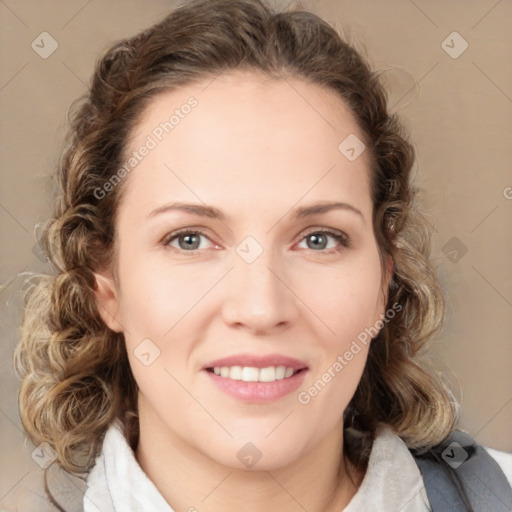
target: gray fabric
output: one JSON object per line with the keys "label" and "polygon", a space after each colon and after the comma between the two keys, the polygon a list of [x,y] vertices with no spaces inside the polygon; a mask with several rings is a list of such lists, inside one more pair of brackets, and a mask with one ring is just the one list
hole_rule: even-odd
{"label": "gray fabric", "polygon": [[422,473],[428,496],[433,512],[443,512],[447,510],[451,512],[512,512],[512,487],[498,464],[484,448],[476,443],[468,434],[457,430],[437,448],[424,456],[415,459]]}

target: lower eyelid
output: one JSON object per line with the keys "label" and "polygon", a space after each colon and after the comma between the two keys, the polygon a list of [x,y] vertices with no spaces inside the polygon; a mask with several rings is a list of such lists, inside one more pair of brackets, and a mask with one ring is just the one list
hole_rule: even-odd
{"label": "lower eyelid", "polygon": [[[216,245],[210,238],[208,235],[199,231],[189,230],[182,230],[184,231],[175,232],[165,236],[160,243],[164,246],[171,246],[171,243],[178,239],[179,237],[187,235],[197,235],[206,239],[214,245]],[[196,249],[189,251],[183,251],[186,252],[192,252],[202,250],[200,249]],[[183,250],[178,248],[172,247],[178,250]]]}
{"label": "lower eyelid", "polygon": [[[219,247],[219,245],[212,240],[208,235],[200,231],[188,230],[184,230],[169,234],[160,243],[165,247],[169,246],[179,251],[193,253],[204,249],[194,249],[189,251],[171,246],[171,243],[181,236],[188,235],[198,235],[206,239],[215,247]],[[329,236],[338,242],[342,246],[346,248],[350,247],[350,239],[346,234],[327,230],[318,229],[311,231],[302,234],[298,243],[302,242],[309,236],[313,234],[322,234],[326,236]],[[326,252],[325,248],[324,250],[314,251],[312,252]],[[336,250],[331,247],[331,251]]]}
{"label": "lower eyelid", "polygon": [[[348,248],[350,245],[350,239],[346,234],[328,230],[316,229],[318,230],[314,230],[304,233],[301,237],[299,243],[305,240],[309,236],[313,234],[320,234],[331,237],[335,240],[345,248]],[[320,252],[318,253],[324,252],[329,250],[325,250],[315,251],[313,252]],[[329,249],[332,251],[337,250],[334,248]]]}

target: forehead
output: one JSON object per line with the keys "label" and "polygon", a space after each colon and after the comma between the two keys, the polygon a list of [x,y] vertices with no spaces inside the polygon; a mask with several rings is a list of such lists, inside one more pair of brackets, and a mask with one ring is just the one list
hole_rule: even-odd
{"label": "forehead", "polygon": [[339,144],[349,136],[364,137],[348,107],[334,90],[291,77],[273,78],[255,72],[238,70],[224,73],[217,77],[160,93],[152,99],[141,116],[128,144],[127,157],[151,141],[151,149],[130,174],[126,195],[145,189],[163,197],[167,185],[177,194],[179,189],[189,200],[210,196],[213,202],[216,191],[238,197],[243,205],[246,195],[260,191],[265,185],[268,189],[267,200],[277,199],[284,192],[299,199],[313,186],[319,193],[341,185],[349,195],[358,188],[368,187],[368,156],[366,151],[354,161],[349,161],[339,149]]}

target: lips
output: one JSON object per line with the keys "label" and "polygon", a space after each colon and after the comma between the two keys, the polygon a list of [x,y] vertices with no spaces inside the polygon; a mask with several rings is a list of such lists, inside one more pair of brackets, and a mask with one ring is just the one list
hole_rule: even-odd
{"label": "lips", "polygon": [[284,366],[286,368],[292,368],[296,372],[303,369],[307,369],[307,364],[304,362],[294,358],[277,354],[273,354],[264,356],[260,356],[247,354],[241,354],[211,361],[202,368],[206,370],[212,370],[216,367],[232,367],[236,366],[243,367],[263,368]]}
{"label": "lips", "polygon": [[245,382],[272,382],[293,376],[296,373],[292,367],[279,366],[275,367],[273,366],[261,368],[236,366],[226,367],[214,367],[212,372],[216,375],[234,380],[241,380]]}
{"label": "lips", "polygon": [[271,402],[290,394],[299,387],[302,383],[308,367],[303,361],[278,354],[263,356],[247,355],[243,354],[215,360],[208,363],[203,369],[217,387],[223,392],[245,402],[260,403]]}

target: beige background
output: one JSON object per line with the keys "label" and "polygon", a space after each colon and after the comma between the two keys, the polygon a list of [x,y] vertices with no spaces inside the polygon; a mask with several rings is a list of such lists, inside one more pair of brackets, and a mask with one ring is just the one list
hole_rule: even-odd
{"label": "beige background", "polygon": [[[416,168],[417,181],[424,189],[423,201],[435,230],[433,257],[450,304],[450,320],[433,353],[446,370],[462,401],[462,426],[488,446],[512,452],[512,171],[512,69],[510,65],[512,6],[511,0],[453,1],[390,0],[386,1],[302,1],[303,6],[314,11],[367,47],[374,68],[385,70],[391,97],[410,131],[418,153]],[[159,19],[177,2],[169,1],[97,0],[87,1],[0,0],[1,67],[0,72],[1,141],[0,214],[0,284],[1,336],[0,353],[0,509],[25,510],[41,470],[31,458],[32,447],[24,443],[16,403],[17,382],[13,373],[11,360],[22,309],[20,290],[26,272],[49,270],[33,250],[35,243],[35,225],[49,215],[49,173],[54,168],[65,129],[66,112],[72,100],[85,91],[97,53],[115,39],[131,35]],[[31,42],[46,31],[58,42],[58,49],[45,60],[32,49]],[[450,57],[441,44],[455,30],[470,46],[457,58]],[[463,40],[451,37],[446,41],[453,53],[461,49]]]}

